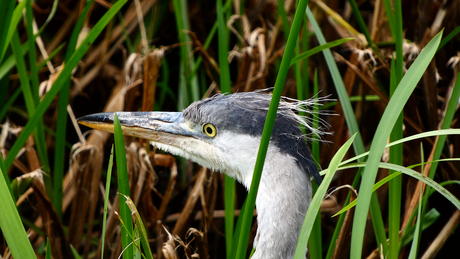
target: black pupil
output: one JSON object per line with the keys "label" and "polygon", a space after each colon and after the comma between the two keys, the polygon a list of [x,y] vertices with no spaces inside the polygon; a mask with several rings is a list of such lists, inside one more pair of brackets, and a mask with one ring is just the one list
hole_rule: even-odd
{"label": "black pupil", "polygon": [[207,128],[206,126],[206,131],[208,134],[212,134],[213,132],[212,128],[209,126]]}

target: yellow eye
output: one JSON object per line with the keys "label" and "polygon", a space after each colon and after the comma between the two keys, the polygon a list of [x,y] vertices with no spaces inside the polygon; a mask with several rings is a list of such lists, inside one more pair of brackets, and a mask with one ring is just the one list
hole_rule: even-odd
{"label": "yellow eye", "polygon": [[214,125],[207,123],[209,124],[204,124],[202,129],[205,134],[212,138],[216,136],[217,132],[217,131]]}

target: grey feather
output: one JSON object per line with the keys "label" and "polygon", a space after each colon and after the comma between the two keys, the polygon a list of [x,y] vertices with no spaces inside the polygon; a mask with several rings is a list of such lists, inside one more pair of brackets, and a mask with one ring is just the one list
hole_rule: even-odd
{"label": "grey feather", "polygon": [[[201,124],[208,123],[212,123],[219,129],[223,129],[234,132],[238,134],[248,134],[255,137],[261,137],[271,99],[271,95],[254,92],[246,92],[227,95],[219,94],[207,99],[193,103],[183,111],[185,119]],[[322,180],[319,174],[311,154],[299,125],[299,118],[292,109],[293,105],[288,105],[286,101],[281,101],[279,107],[272,134],[270,141],[279,148],[280,151],[295,157],[301,168],[320,185]]]}

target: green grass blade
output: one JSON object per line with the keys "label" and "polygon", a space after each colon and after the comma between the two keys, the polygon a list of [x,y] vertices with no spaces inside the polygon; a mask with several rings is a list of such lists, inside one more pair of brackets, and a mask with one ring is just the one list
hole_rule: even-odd
{"label": "green grass blade", "polygon": [[220,85],[222,93],[232,93],[231,89],[230,72],[228,60],[228,41],[227,37],[228,33],[226,23],[224,19],[224,13],[222,5],[222,0],[217,0],[217,9],[218,31],[218,53],[220,73]]}
{"label": "green grass blade", "polygon": [[[28,110],[29,114],[32,116],[35,111],[35,107],[39,102],[39,84],[37,63],[33,30],[32,25],[32,5],[31,0],[26,0],[26,28],[28,37],[29,55],[29,62],[30,72],[27,81],[32,81],[31,89],[33,101],[32,104],[34,108],[32,112]],[[38,155],[42,166],[42,170],[46,173],[44,176],[44,180],[48,196],[52,196],[52,185],[51,180],[49,176],[50,170],[49,162],[46,145],[45,135],[44,130],[44,126],[42,120],[40,120],[34,133],[35,142]],[[19,48],[17,51],[18,53],[16,60],[19,66],[18,59],[19,59],[23,62],[20,52]]]}
{"label": "green grass blade", "polygon": [[368,161],[363,176],[360,189],[360,196],[363,198],[358,201],[354,219],[352,237],[351,258],[361,258],[364,235],[365,222],[367,215],[372,191],[372,187],[375,180],[378,167],[378,162],[382,156],[385,143],[404,105],[423,74],[419,71],[425,71],[432,59],[439,44],[443,32],[441,32],[433,38],[430,42],[420,54],[399,84],[405,86],[399,88],[395,91],[394,96],[390,101],[381,119],[373,140]]}
{"label": "green grass blade", "polygon": [[20,86],[22,90],[27,111],[30,116],[35,113],[35,103],[34,98],[29,82],[28,74],[25,62],[23,58],[21,49],[19,48],[20,44],[20,40],[19,35],[16,30],[12,37],[11,46],[12,50],[16,60],[16,67],[18,71],[20,83]]}
{"label": "green grass blade", "polygon": [[[233,239],[232,243],[234,244],[238,244],[239,242],[239,238],[243,221],[243,216],[245,213],[247,199],[246,199],[243,204],[240,211],[240,215],[239,215],[235,229],[234,236],[233,234]],[[233,248],[230,255],[230,258],[236,258],[236,255],[237,249]]]}
{"label": "green grass blade", "polygon": [[[16,64],[16,61],[14,53],[13,54],[6,58],[0,65],[0,79],[3,79],[11,70]],[[23,57],[28,51],[28,42],[26,41],[25,43],[21,45],[20,49]]]}
{"label": "green grass blade", "polygon": [[0,62],[2,61],[6,48],[9,44],[9,40],[7,36],[11,31],[11,29],[10,25],[12,21],[12,18],[15,7],[16,1],[14,0],[5,0],[3,1],[2,2],[2,8],[0,8],[0,58]]}
{"label": "green grass blade", "polygon": [[26,7],[27,2],[26,1],[22,1],[18,3],[18,4],[14,9],[11,19],[11,22],[9,26],[7,37],[7,42],[10,42],[13,34],[17,27],[19,23],[22,19],[23,18],[24,10]]}
{"label": "green grass blade", "polygon": [[379,202],[376,193],[372,193],[371,198],[370,207],[369,209],[375,234],[374,233],[377,243],[378,247],[382,250],[384,254],[387,253],[388,249],[386,233],[385,225],[384,224]]}
{"label": "green grass blade", "polygon": [[72,71],[85,54],[91,45],[113,17],[128,0],[119,0],[112,6],[96,24],[76,51],[69,60],[55,81],[52,87],[36,108],[36,110],[34,114],[27,123],[22,132],[11,148],[9,153],[4,162],[6,169],[10,167],[19,151],[25,143],[28,137],[41,119],[46,110],[62,87],[64,83],[71,74]]}
{"label": "green grass blade", "polygon": [[[150,247],[146,229],[145,228],[142,220],[138,211],[130,197],[124,195],[126,202],[125,202],[128,206],[135,220],[135,225],[136,229],[135,229],[140,239],[140,242],[144,250],[142,257],[145,258],[149,259],[153,259],[153,256]],[[139,247],[139,244],[135,246]],[[141,252],[140,250],[139,253]]]}
{"label": "green grass blade", "polygon": [[[310,46],[309,39],[310,41],[310,36],[313,35],[309,30],[309,24],[307,16],[305,14],[304,18],[304,22],[301,35],[302,39],[300,40],[301,44],[301,51],[305,51],[304,52],[309,50]],[[310,89],[310,78],[309,73],[310,69],[309,58],[308,58],[306,59],[305,59],[301,62],[302,66],[302,70],[303,86],[307,95],[311,92]],[[315,93],[315,91],[312,92]]]}
{"label": "green grass blade", "polygon": [[[345,214],[341,214],[338,220],[331,239],[326,256],[327,259],[331,259],[334,253],[336,245],[336,242],[341,232],[341,229],[345,220]],[[355,177],[352,184],[353,188],[358,185],[360,178],[361,173],[362,175],[362,169],[358,169],[358,172]],[[344,203],[345,204],[349,204],[351,197],[351,192],[349,192]]]}
{"label": "green grass blade", "polygon": [[[26,3],[26,1],[21,1],[16,7],[11,18],[11,22],[9,26],[8,32],[6,36],[6,42],[10,44],[13,35],[17,30],[17,26],[20,21],[22,18],[23,11],[25,7]],[[1,61],[3,60],[3,56],[5,53],[7,49],[8,44],[5,44],[3,48],[1,53],[0,54],[2,57]]]}
{"label": "green grass blade", "polygon": [[368,45],[372,46],[373,44],[373,40],[372,40],[366,24],[364,21],[363,17],[362,17],[357,4],[355,0],[348,0],[353,11],[353,14],[356,20],[361,31],[361,33],[363,33],[368,43]]}
{"label": "green grass blade", "polygon": [[[133,249],[133,253],[135,254],[130,259],[132,258],[137,259],[139,254],[139,253],[136,252],[141,250],[141,249],[139,245],[138,238],[138,233],[136,229],[135,230],[134,228],[132,233],[129,233],[128,229],[123,219],[119,214],[115,212],[120,222],[122,230],[124,228],[127,234],[127,238],[132,241],[125,250],[122,250],[123,256],[127,248]],[[135,251],[133,248],[133,246],[137,247]],[[118,257],[121,258],[121,255]]]}
{"label": "green grass blade", "polygon": [[[375,184],[374,183],[373,192],[374,192],[379,188],[384,185],[384,184],[389,182],[396,177],[402,174],[403,173],[398,171],[394,174],[392,174],[384,178]],[[334,217],[342,214],[356,205],[356,200],[353,201],[346,206],[344,207],[338,212],[331,217]],[[362,163],[359,163],[355,164],[351,164],[344,166],[340,166],[340,170],[357,167],[361,167],[362,168],[364,164]],[[460,159],[441,159],[443,160],[438,160],[424,163],[424,164],[431,163],[436,163],[444,161],[460,161]],[[453,183],[460,184],[460,181],[448,181],[450,182],[446,182],[439,184],[442,186]],[[408,169],[423,165],[421,164],[418,164],[407,167],[410,168]],[[408,175],[412,175],[412,171],[407,171],[406,174]],[[434,190],[431,190],[431,191],[428,196],[430,196],[433,192],[434,194]],[[380,167],[384,168],[385,164],[381,164]]]}
{"label": "green grass blade", "polygon": [[[319,146],[320,141],[319,136],[315,134],[311,137],[313,137],[312,146],[312,156],[315,162],[319,163],[320,155],[320,144]],[[318,81],[318,72],[315,68],[314,79],[313,92],[313,96],[317,96],[319,92]],[[312,116],[312,124],[313,128],[318,129],[319,127],[319,117],[317,116]],[[319,105],[315,103],[313,106],[313,114],[319,114]]]}
{"label": "green grass blade", "polygon": [[[0,201],[0,210],[2,214],[0,218],[0,227],[9,249],[14,258],[36,258],[35,253],[29,240],[20,218],[20,217],[11,193],[9,184],[7,182],[5,177],[1,176],[0,179]],[[6,175],[5,169],[2,162],[0,166],[1,175]]]}
{"label": "green grass blade", "polygon": [[[432,225],[438,220],[441,215],[437,210],[433,208],[428,213],[427,212],[423,218],[422,224],[420,224],[420,232],[424,231],[425,230]],[[402,247],[409,244],[413,239],[414,238],[415,226],[412,226],[407,228],[407,230],[404,234],[401,239],[401,247]],[[418,214],[418,207],[417,209],[417,216]],[[413,215],[415,216],[415,212]]]}
{"label": "green grass blade", "polygon": [[83,258],[79,255],[77,250],[71,245],[70,246],[72,252],[72,256],[73,255],[75,259],[81,259]]}
{"label": "green grass blade", "polygon": [[[56,129],[55,154],[54,159],[53,182],[53,190],[52,201],[55,209],[60,218],[62,218],[62,207],[63,185],[63,178],[65,167],[64,161],[66,161],[65,156],[65,144],[67,128],[67,107],[69,102],[70,88],[70,76],[63,84],[62,88],[59,95]],[[92,0],[87,2],[85,7],[80,15],[70,38],[65,57],[66,64],[67,63],[75,51],[77,40],[82,28],[84,20],[85,20],[88,12],[94,1]]]}
{"label": "green grass blade", "polygon": [[[399,248],[399,235],[400,229],[401,207],[401,200],[402,178],[403,177],[399,176],[389,183],[389,193],[388,206],[389,210],[388,215],[389,249],[389,258],[398,258]],[[395,164],[402,165],[403,157],[403,149],[402,145],[397,145],[389,148],[389,162]],[[403,138],[403,114],[401,112],[390,135],[390,142]],[[392,97],[397,85],[397,77],[395,60],[393,58],[391,62],[390,87],[390,98]],[[392,174],[396,172],[390,170],[388,174]],[[386,254],[386,250],[382,252]]]}
{"label": "green grass blade", "polygon": [[[26,5],[26,1],[21,1],[16,7],[13,13],[11,24],[10,23],[8,34],[6,40],[10,43],[14,32],[15,32],[18,24],[22,17],[23,11]],[[9,70],[15,65],[15,60],[13,56],[9,56],[4,62],[0,63],[0,79],[4,77]],[[21,46],[22,51],[23,55],[27,53],[29,49],[28,44],[29,46],[29,41],[25,41]],[[53,3],[53,9],[48,17],[47,22],[51,18],[53,14],[54,6],[57,2],[57,0],[55,0],[55,3]],[[34,40],[39,33],[44,29],[45,25],[43,25],[40,29],[38,33],[34,36]],[[43,62],[45,62],[53,57],[56,53],[49,55],[48,59]],[[8,45],[6,45],[3,50],[3,55],[6,50]],[[38,66],[38,70],[44,64],[43,63]],[[54,53],[60,47],[55,50]]]}
{"label": "green grass blade", "polygon": [[[302,76],[301,63],[297,62],[293,64],[293,69],[296,82],[297,95],[297,99],[299,100],[303,100],[307,99],[307,93],[305,87],[305,83],[303,82],[305,78]],[[300,52],[300,41],[303,39],[298,39],[296,42],[296,46],[294,51],[295,55],[295,56],[299,56]],[[301,127],[302,133],[306,135],[306,131],[305,127]],[[300,117],[301,116],[305,116],[307,115],[303,112],[299,112]],[[280,7],[282,8],[278,7],[279,10],[283,10],[284,12],[284,4]],[[292,58],[291,60],[291,65],[292,63]],[[307,81],[310,79],[306,79]]]}
{"label": "green grass blade", "polygon": [[[436,209],[432,209],[428,212],[423,215],[423,206],[422,209],[422,213],[423,219],[421,223],[421,227],[422,231],[423,231],[434,223],[440,217],[440,213]],[[413,234],[415,230],[415,226],[411,225],[412,226],[407,226],[404,230],[402,235],[400,247],[408,245],[413,238]],[[430,188],[430,191],[426,193],[428,194],[423,196],[423,200],[422,205],[428,200],[435,191],[435,190]],[[439,184],[443,187],[450,184],[455,184],[460,185],[460,181],[452,180],[454,181],[446,181]],[[414,210],[409,218],[409,222],[414,222],[414,220],[418,211],[418,204],[415,212]]]}
{"label": "green grass blade", "polygon": [[39,70],[45,66],[47,62],[48,62],[54,58],[60,51],[65,45],[65,43],[62,43],[55,49],[50,53],[49,52],[49,56],[38,65],[38,70]]}
{"label": "green grass blade", "polygon": [[[398,140],[387,145],[384,147],[386,148],[406,142],[419,139],[428,138],[435,136],[454,135],[460,135],[460,129],[448,129],[446,130],[438,130],[421,133]],[[337,226],[341,226],[345,215],[343,212],[356,205],[356,200],[349,204],[347,203],[349,202],[348,198],[344,204],[348,204],[334,216],[338,215],[338,214],[342,213],[338,222],[337,221]],[[326,258],[332,258],[332,253],[335,248],[335,244],[334,240],[336,240],[339,234],[340,228],[336,228],[333,235],[332,240],[329,246],[328,252]],[[347,160],[341,163],[341,166],[351,163],[353,161],[366,156],[370,153],[367,152],[353,158]],[[387,179],[385,178],[381,181],[380,181],[375,185],[383,184],[383,180]],[[354,183],[353,181],[353,186],[356,186],[355,182],[356,183],[358,179],[356,177]],[[436,163],[443,160],[436,160],[431,163]],[[345,169],[342,166],[341,169]],[[393,178],[398,175],[394,175]],[[404,241],[404,235],[402,239]],[[417,164],[413,166],[418,166]],[[404,242],[401,244],[404,245]],[[392,178],[388,178],[389,180]]]}
{"label": "green grass blade", "polygon": [[106,230],[107,216],[109,200],[110,188],[111,178],[112,174],[113,160],[113,156],[114,146],[112,145],[108,166],[107,172],[107,176],[105,188],[104,209],[103,215],[102,236],[101,245],[102,243],[101,250],[101,259],[103,259],[104,255],[105,241]]}
{"label": "green grass blade", "polygon": [[[219,21],[216,21],[208,33],[208,35],[203,45],[203,49],[206,50],[207,50],[212,41],[217,30],[218,22]],[[202,57],[200,55],[197,59],[197,62],[196,62],[190,75],[191,77],[195,76],[197,72],[201,65],[202,61]],[[224,6],[223,7],[223,11],[224,13],[228,11],[230,7],[233,2],[231,0],[227,0]]]}
{"label": "green grass blade", "polygon": [[[340,100],[348,127],[351,134],[358,133],[353,144],[355,154],[361,154],[365,152],[364,145],[352,107],[346,90],[344,84],[337,66],[329,48],[323,51],[323,52],[337,92]],[[379,203],[375,194],[372,194],[371,213],[372,221],[378,242],[380,244],[385,247],[386,243],[385,229],[380,211]],[[306,12],[309,19],[315,32],[315,34],[320,44],[325,44],[326,41],[317,22],[310,9],[307,8]]]}
{"label": "green grass blade", "polygon": [[[351,134],[359,133],[353,143],[355,154],[360,154],[365,152],[364,146],[357,122],[345,87],[339,71],[331,52],[330,49],[325,49],[323,52],[335,86],[338,95],[341,103],[349,130]],[[323,45],[327,43],[323,34],[313,14],[309,8],[307,8],[306,13],[311,24],[313,28],[319,43]]]}
{"label": "green grass blade", "polygon": [[[399,84],[402,79],[404,71],[404,63],[403,40],[404,42],[403,33],[403,28],[402,13],[401,0],[394,0],[394,14],[395,22],[394,20],[395,30],[391,32],[395,41],[396,57],[396,82],[399,86]],[[401,125],[402,127],[402,122]]]}
{"label": "green grass blade", "polygon": [[353,40],[355,38],[344,38],[342,39],[341,39],[326,43],[309,50],[299,55],[292,58],[290,66],[291,65],[294,65],[293,64],[298,62],[311,56],[327,49],[338,46],[346,42]]}
{"label": "green grass blade", "polygon": [[[23,58],[22,52],[20,48],[20,42],[19,35],[18,31],[15,31],[12,38],[11,45],[12,50],[16,60],[16,67],[18,71],[21,89],[23,93],[27,111],[30,116],[34,117],[36,106],[38,95],[38,87],[36,93],[34,94],[29,83],[29,78],[25,62]],[[49,173],[49,166],[44,133],[44,127],[42,121],[40,117],[34,130],[34,137],[37,151],[39,159],[43,168],[42,169],[47,173]],[[44,174],[44,180],[47,192],[50,197],[51,195],[52,187],[50,177]],[[7,160],[9,156],[8,154]]]}
{"label": "green grass blade", "polygon": [[392,13],[392,9],[386,9],[388,5],[384,5],[387,13],[387,16],[389,20],[391,19],[390,23],[394,27],[391,29],[391,33],[395,41],[396,59],[396,82],[398,85],[401,79],[402,79],[404,66],[403,65],[404,60],[403,45],[403,32],[402,17],[401,0],[394,0],[394,6],[393,4],[394,12],[394,16]]}
{"label": "green grass blade", "polygon": [[[390,79],[390,96],[392,96],[403,75],[403,64],[404,60],[403,47],[403,32],[402,19],[401,0],[394,0],[394,15],[392,10],[390,1],[385,0],[384,3],[391,32],[395,41],[396,59],[394,62],[392,58],[392,63]],[[389,216],[388,220],[389,236],[389,248],[388,257],[391,258],[397,259],[399,255],[399,249],[400,241],[399,237],[400,227],[401,190],[402,182],[402,177],[399,176],[389,183]],[[403,114],[402,110],[395,124],[390,136],[390,143],[403,137]],[[397,164],[402,164],[402,157],[403,151],[402,146],[395,146],[390,149],[390,157],[389,162]],[[384,254],[387,254],[384,248]],[[395,172],[389,171],[390,174]]]}
{"label": "green grass blade", "polygon": [[[421,133],[398,140],[388,144],[384,147],[386,148],[403,143],[405,142],[423,138],[427,138],[435,136],[452,135],[459,135],[460,133],[460,129],[446,129],[442,130],[435,130]],[[359,160],[361,158],[369,155],[371,151],[369,151],[362,154],[349,159],[343,162],[341,165],[346,165],[344,164],[350,163],[355,160]]]}
{"label": "green grass blade", "polygon": [[289,34],[290,25],[289,24],[287,15],[285,11],[284,2],[283,0],[278,0],[277,3],[277,8],[279,16],[281,17],[283,29],[284,30],[285,38],[286,39],[288,38]]}
{"label": "green grass blade", "polygon": [[[460,94],[460,78],[458,75],[451,94],[441,127],[441,129],[448,129],[451,124],[459,102]],[[446,135],[440,135],[437,142],[433,156],[433,161],[438,160],[441,156],[447,137]],[[428,175],[429,178],[433,179],[435,175],[438,164],[437,162],[434,162],[430,168]],[[420,218],[422,222],[421,224],[424,224],[424,217],[427,207],[428,199],[425,199],[422,203],[422,215]],[[424,192],[430,193],[431,189],[429,185]]]}
{"label": "green grass blade", "polygon": [[69,99],[69,94],[70,78],[64,85],[60,93],[58,103],[58,108],[56,124],[56,131],[55,152],[54,159],[53,182],[53,192],[52,199],[53,205],[59,217],[62,218],[63,178],[65,167],[65,145],[67,122],[67,107]]}
{"label": "green grass blade", "polygon": [[[423,175],[418,172],[408,168],[398,165],[380,162],[378,166],[380,168],[392,170],[397,172],[386,177],[378,182],[371,187],[373,192],[391,180],[395,177],[403,173],[418,180],[423,182],[434,189],[442,195],[448,200],[455,206],[460,210],[460,201],[446,189],[441,185],[437,183],[433,180]],[[342,170],[346,169],[355,168],[366,167],[365,163],[359,162],[361,163],[356,163],[350,164],[343,166],[341,165],[339,169]],[[342,213],[356,205],[359,200],[363,196],[361,195],[355,200],[335,214],[334,217]],[[460,159],[449,159],[445,161],[460,161]],[[325,173],[324,171],[321,173]]]}
{"label": "green grass blade", "polygon": [[308,0],[301,0],[298,4],[289,36],[281,63],[280,69],[276,80],[271,103],[268,112],[263,132],[260,146],[249,193],[241,231],[238,246],[236,258],[244,258],[246,253],[249,236],[249,232],[252,221],[252,214],[254,210],[256,197],[264,162],[275,120],[279,103],[288,72],[291,58],[297,41],[303,19],[303,13],[308,4]]}
{"label": "green grass blade", "polygon": [[29,64],[30,72],[29,76],[32,83],[32,91],[35,103],[39,103],[39,84],[37,64],[37,60],[35,46],[34,35],[32,25],[33,20],[32,5],[32,0],[26,0],[26,27],[28,39],[29,55]]}
{"label": "green grass blade", "polygon": [[[430,226],[440,217],[440,213],[435,209],[431,209],[427,214],[426,212],[424,216],[423,214],[423,220],[421,224],[421,230],[423,231]],[[404,231],[401,240],[401,247],[402,247],[408,244],[412,240],[414,231],[415,231],[415,226],[409,226],[404,229]],[[446,181],[439,184],[444,187],[445,186],[451,184],[455,184],[460,185],[460,181],[454,180],[450,180],[452,181]],[[430,188],[430,190],[423,198],[422,206],[429,198],[434,192],[435,194],[435,190]],[[414,210],[410,217],[409,222],[413,222],[417,213]],[[448,161],[451,159],[442,159]],[[417,212],[418,210],[418,206],[420,205],[417,205]],[[440,162],[442,161],[437,161]],[[423,206],[422,209],[423,211]]]}
{"label": "green grass blade", "polygon": [[11,96],[10,95],[6,102],[2,107],[0,111],[0,122],[2,122],[5,116],[6,115],[8,110],[19,96],[22,93],[21,88],[17,88]]}
{"label": "green grass blade", "polygon": [[[420,188],[419,193],[419,200],[416,225],[413,239],[411,248],[410,250],[409,259],[416,259],[419,243],[421,233],[420,228],[420,227],[422,220],[421,215],[422,217],[422,196],[423,198],[422,188]],[[424,158],[423,145],[424,144],[420,143],[420,152],[421,152],[420,156],[422,160],[421,172],[425,171],[424,170]]]}
{"label": "green grass blade", "polygon": [[47,238],[46,245],[46,249],[45,258],[48,259],[52,259],[51,250],[50,245],[49,238]]}
{"label": "green grass blade", "polygon": [[[457,106],[459,102],[460,94],[460,76],[457,76],[457,78],[451,94],[441,127],[441,129],[449,129],[452,122],[457,109]],[[446,141],[447,137],[446,135],[440,135],[437,146],[436,146],[433,158],[434,161],[440,158]],[[433,179],[436,172],[437,166],[436,162],[430,167],[429,177]]]}
{"label": "green grass blade", "polygon": [[[303,19],[302,39],[301,41],[302,51],[306,51],[311,48],[310,47],[310,36],[314,35],[310,31],[308,27],[308,19],[306,15],[305,15]],[[310,93],[310,78],[309,74],[310,68],[309,60],[308,58],[302,61],[302,74],[304,83],[305,91],[306,93]]]}
{"label": "green grass blade", "polygon": [[188,44],[191,40],[189,36],[184,31],[189,30],[187,1],[181,0],[173,0],[174,12],[176,20],[177,31],[179,40],[182,44],[180,47],[180,57],[181,61],[179,87],[179,97],[178,110],[182,110],[186,108],[192,101],[199,100],[199,94],[198,79],[196,75],[191,76],[195,62],[193,56],[189,55],[192,53],[192,48],[190,44]]}
{"label": "green grass blade", "polygon": [[460,26],[457,27],[442,40],[438,48],[438,51],[446,44],[457,35],[460,33]]}
{"label": "green grass blade", "polygon": [[[309,245],[309,253],[311,259],[322,258],[322,250],[323,252],[322,245],[321,213],[322,212],[318,211],[309,240],[308,247]],[[319,146],[320,141],[318,136],[314,133],[312,144],[312,156],[315,162],[319,163],[320,151],[320,144]],[[313,92],[313,96],[318,96],[318,81],[317,70],[315,70],[314,79]],[[319,118],[316,116],[312,116],[312,123],[313,128],[318,129],[319,127]],[[319,110],[319,105],[315,104],[313,107],[313,114],[318,114]],[[318,187],[316,183],[312,180],[313,192],[313,196],[317,191]]]}
{"label": "green grass blade", "polygon": [[[374,184],[373,188],[373,192],[375,192],[375,191],[386,183],[398,176],[399,176],[403,173],[399,172],[396,172],[386,177],[378,182]],[[357,200],[356,199],[354,200],[344,207],[338,212],[331,217],[335,217],[342,214],[350,209],[356,205]],[[350,164],[350,165],[343,167],[339,168],[341,169],[348,168],[348,166],[353,167],[358,165],[354,164]],[[359,163],[360,165],[364,165],[365,164]]]}
{"label": "green grass blade", "polygon": [[[363,96],[350,96],[349,98],[350,102],[354,102],[369,101],[381,101],[381,98],[377,95],[365,95],[363,99]],[[327,110],[331,108],[332,107],[336,106],[338,102],[334,101],[330,101],[332,102],[329,102],[320,107],[321,110]]]}
{"label": "green grass blade", "polygon": [[309,207],[302,226],[299,238],[294,256],[295,259],[304,259],[305,257],[304,251],[305,252],[311,231],[317,215],[320,209],[321,203],[326,192],[341,161],[348,151],[354,140],[357,134],[355,134],[338,150],[334,156],[331,161],[325,177],[322,183],[319,187],[313,198]]}
{"label": "green grass blade", "polygon": [[393,10],[392,5],[392,4],[391,0],[383,0],[384,7],[387,15],[387,19],[390,29],[392,35],[395,35],[395,19],[394,15],[392,11]]}
{"label": "green grass blade", "polygon": [[236,183],[234,179],[225,175],[224,178],[224,198],[225,220],[225,232],[226,246],[227,258],[231,258],[232,247],[233,243],[234,220],[235,202],[235,189]]}
{"label": "green grass blade", "polygon": [[50,11],[48,16],[46,20],[43,24],[38,31],[36,35],[40,35],[52,19],[54,16],[56,12],[58,5],[59,1],[58,0],[54,0],[53,3],[52,8],[51,6],[51,11]]}
{"label": "green grass blade", "polygon": [[129,259],[133,258],[133,248],[130,244],[132,239],[129,237],[133,235],[133,226],[130,208],[128,206],[124,201],[125,200],[124,196],[130,196],[129,178],[127,170],[127,165],[124,141],[121,126],[118,117],[115,112],[114,121],[114,135],[116,158],[118,186],[120,215],[121,218],[125,224],[125,228],[122,228],[121,233],[123,256],[124,259]]}
{"label": "green grass blade", "polygon": [[[230,70],[228,60],[228,42],[227,37],[228,33],[224,17],[224,13],[222,5],[222,0],[217,0],[216,6],[218,26],[218,56],[220,72],[220,86],[222,93],[232,93],[230,77]],[[224,196],[225,218],[225,233],[227,258],[230,258],[232,246],[234,227],[235,192],[235,179],[234,179],[226,175],[224,177]]]}

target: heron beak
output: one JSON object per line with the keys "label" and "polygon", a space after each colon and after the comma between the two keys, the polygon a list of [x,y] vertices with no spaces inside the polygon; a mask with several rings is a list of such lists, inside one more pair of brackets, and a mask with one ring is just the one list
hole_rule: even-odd
{"label": "heron beak", "polygon": [[[179,145],[179,140],[196,136],[195,132],[186,123],[181,112],[117,112],[117,115],[120,122],[123,133],[125,135],[143,138],[156,142],[178,147]],[[114,133],[114,113],[98,113],[80,117],[77,121],[81,124],[95,129]]]}

